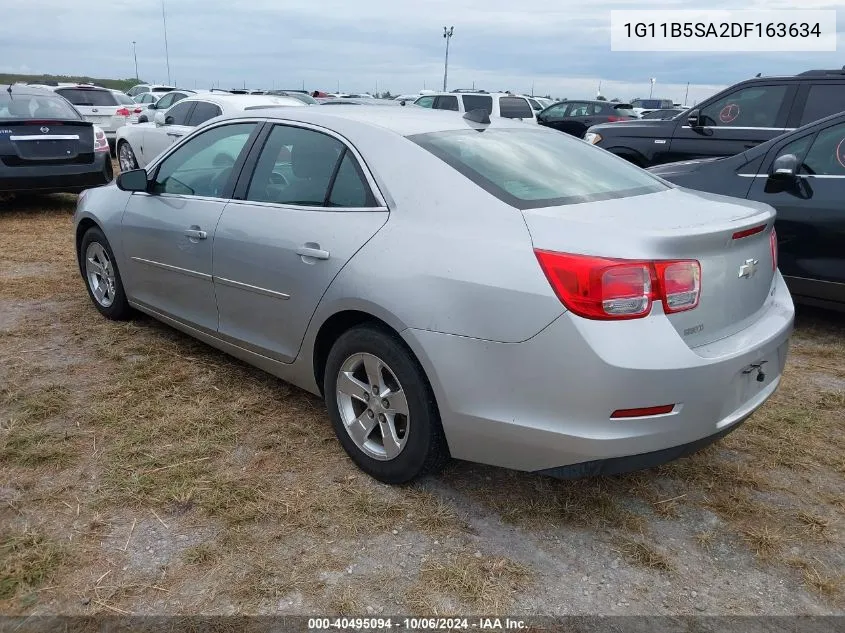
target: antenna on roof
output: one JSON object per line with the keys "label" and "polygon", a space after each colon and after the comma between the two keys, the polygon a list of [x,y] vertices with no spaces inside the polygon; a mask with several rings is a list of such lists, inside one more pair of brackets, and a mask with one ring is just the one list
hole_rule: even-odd
{"label": "antenna on roof", "polygon": [[758,73],[754,76],[757,77],[761,77],[762,73]]}
{"label": "antenna on roof", "polygon": [[470,121],[482,124],[489,124],[490,122],[489,114],[487,110],[483,108],[479,108],[468,112],[462,116],[463,118]]}
{"label": "antenna on roof", "polygon": [[7,88],[7,92],[11,95],[12,93],[12,84],[10,83]]}

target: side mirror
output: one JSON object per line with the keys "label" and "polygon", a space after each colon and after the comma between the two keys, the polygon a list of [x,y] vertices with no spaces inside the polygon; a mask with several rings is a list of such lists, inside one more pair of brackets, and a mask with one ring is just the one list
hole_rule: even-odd
{"label": "side mirror", "polygon": [[138,169],[120,173],[116,180],[117,187],[121,190],[132,192],[146,192],[148,189],[148,176],[145,169]]}
{"label": "side mirror", "polygon": [[171,125],[173,124],[175,120],[173,116],[169,115],[164,117],[164,124],[167,125]]}
{"label": "side mirror", "polygon": [[694,109],[689,113],[688,118],[688,123],[691,128],[698,128],[703,127],[703,124],[699,109]]}
{"label": "side mirror", "polygon": [[406,105],[406,101],[405,100],[401,100],[400,103],[401,106],[405,106]]}
{"label": "side mirror", "polygon": [[798,173],[800,167],[800,163],[796,155],[792,154],[785,154],[777,157],[774,161],[771,169],[770,178],[783,181],[791,181],[795,179]]}
{"label": "side mirror", "polygon": [[538,123],[543,123],[546,121],[546,117],[541,113],[543,112],[537,112],[536,117]]}
{"label": "side mirror", "polygon": [[156,125],[160,126],[165,124],[165,116],[164,112],[160,111],[157,111],[154,116],[153,120]]}
{"label": "side mirror", "polygon": [[148,104],[147,109],[154,110],[156,109],[156,103],[154,102]]}

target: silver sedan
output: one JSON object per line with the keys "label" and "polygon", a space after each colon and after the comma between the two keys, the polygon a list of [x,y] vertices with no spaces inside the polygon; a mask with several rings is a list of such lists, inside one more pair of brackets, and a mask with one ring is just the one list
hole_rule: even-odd
{"label": "silver sedan", "polygon": [[218,118],[192,131],[143,169],[122,173],[114,184],[82,194],[74,218],[79,265],[95,308],[110,319],[126,319],[136,309],[324,398],[340,444],[364,471],[384,482],[401,483],[437,469],[450,457],[564,477],[613,473],[651,466],[689,453],[735,429],[776,391],[785,362],[795,309],[777,266],[773,208],[765,205],[680,189],[580,140],[537,126],[470,113],[339,105],[328,108],[271,108]]}

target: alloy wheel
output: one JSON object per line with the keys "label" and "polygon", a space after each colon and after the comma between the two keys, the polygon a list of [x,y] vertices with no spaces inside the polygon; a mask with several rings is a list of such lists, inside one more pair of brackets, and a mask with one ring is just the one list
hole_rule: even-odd
{"label": "alloy wheel", "polygon": [[108,308],[114,301],[116,284],[114,266],[105,248],[99,242],[93,242],[88,245],[85,255],[85,264],[86,278],[93,296],[101,307]]}

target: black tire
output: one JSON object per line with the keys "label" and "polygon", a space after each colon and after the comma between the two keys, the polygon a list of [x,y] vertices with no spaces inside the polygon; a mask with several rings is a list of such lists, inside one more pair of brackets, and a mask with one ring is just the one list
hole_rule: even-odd
{"label": "black tire", "polygon": [[[118,163],[121,172],[138,169],[138,163],[134,151],[128,141],[121,140],[117,146],[117,153]],[[121,153],[123,152],[127,153],[127,157],[131,162],[131,166],[128,165],[126,170],[121,163]]]}
{"label": "black tire", "polygon": [[[436,403],[430,385],[420,364],[396,335],[378,327],[364,325],[351,329],[340,336],[333,346],[328,356],[323,382],[326,405],[337,437],[349,456],[365,472],[380,481],[389,484],[403,484],[425,475],[437,473],[450,458]],[[372,354],[386,363],[402,387],[406,397],[409,414],[408,435],[404,447],[397,456],[389,460],[379,460],[368,455],[356,445],[345,428],[337,398],[337,384],[339,372],[345,360],[358,353]]]}
{"label": "black tire", "polygon": [[[119,270],[114,254],[103,232],[97,227],[91,227],[84,234],[80,244],[80,250],[78,254],[80,264],[80,268],[90,299],[99,312],[109,319],[118,321],[130,319],[134,312],[127,300]],[[99,244],[107,255],[114,273],[113,297],[110,305],[104,305],[96,296],[89,277],[86,259],[86,254],[91,244]]]}

